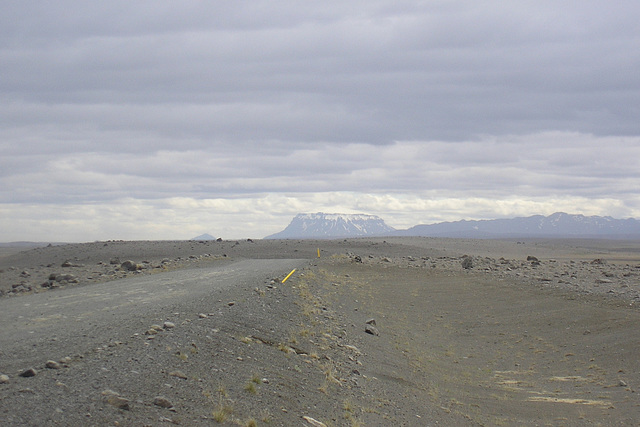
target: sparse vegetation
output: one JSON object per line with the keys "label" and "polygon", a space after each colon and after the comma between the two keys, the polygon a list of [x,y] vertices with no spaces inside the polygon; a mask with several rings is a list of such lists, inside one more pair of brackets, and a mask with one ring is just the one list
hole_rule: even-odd
{"label": "sparse vegetation", "polygon": [[213,418],[216,422],[221,423],[225,422],[233,412],[233,408],[231,406],[227,405],[220,405],[212,414]]}
{"label": "sparse vegetation", "polygon": [[244,422],[244,427],[257,427],[257,425],[258,425],[256,420],[252,418],[250,418]]}
{"label": "sparse vegetation", "polygon": [[252,394],[257,394],[257,387],[255,382],[251,381],[244,386],[244,390]]}

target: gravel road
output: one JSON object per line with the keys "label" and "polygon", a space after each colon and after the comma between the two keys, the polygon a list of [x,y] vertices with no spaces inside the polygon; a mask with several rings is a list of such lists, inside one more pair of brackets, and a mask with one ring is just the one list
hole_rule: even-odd
{"label": "gravel road", "polygon": [[122,339],[149,326],[151,319],[155,319],[164,312],[168,314],[183,310],[187,306],[213,298],[215,291],[227,287],[238,286],[287,273],[308,261],[292,259],[257,259],[239,261],[229,265],[181,270],[161,274],[133,277],[87,287],[67,288],[54,292],[26,295],[18,301],[11,299],[0,299],[0,321],[3,326],[0,330],[1,355],[0,372],[14,372],[32,365],[40,364],[48,359],[56,360],[71,354],[81,354],[88,349],[115,340]]}

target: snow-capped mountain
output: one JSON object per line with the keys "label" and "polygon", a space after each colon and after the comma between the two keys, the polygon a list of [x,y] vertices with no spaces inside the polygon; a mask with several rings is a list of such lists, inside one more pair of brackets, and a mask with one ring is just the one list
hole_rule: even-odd
{"label": "snow-capped mountain", "polygon": [[410,236],[486,238],[497,237],[569,237],[612,238],[636,238],[640,236],[640,221],[633,219],[615,219],[610,217],[575,215],[559,212],[546,217],[541,215],[509,219],[447,222],[427,225],[419,225],[400,231],[396,234]]}
{"label": "snow-capped mountain", "polygon": [[281,232],[265,237],[265,239],[323,238],[335,238],[358,237],[388,235],[396,230],[390,227],[379,217],[374,215],[358,214],[303,213],[296,215],[288,226]]}

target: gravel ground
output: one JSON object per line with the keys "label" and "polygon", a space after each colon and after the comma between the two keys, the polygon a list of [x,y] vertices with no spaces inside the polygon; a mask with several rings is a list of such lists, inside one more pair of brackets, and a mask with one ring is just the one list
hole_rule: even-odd
{"label": "gravel ground", "polygon": [[[457,239],[392,238],[316,241],[145,242],[98,242],[37,248],[0,257],[0,286],[5,300],[24,305],[33,293],[60,293],[71,287],[91,287],[114,280],[234,263],[240,259],[305,258],[309,262],[282,284],[283,274],[214,291],[210,297],[153,313],[136,324],[103,336],[101,341],[54,360],[44,353],[38,363],[7,371],[22,355],[0,353],[0,415],[3,425],[317,425],[338,426],[369,425],[639,425],[640,421],[637,387],[640,382],[638,312],[640,261],[637,242],[560,241],[484,241]],[[76,279],[56,281],[57,274],[72,274]],[[129,259],[136,267],[130,270],[122,264]]]}

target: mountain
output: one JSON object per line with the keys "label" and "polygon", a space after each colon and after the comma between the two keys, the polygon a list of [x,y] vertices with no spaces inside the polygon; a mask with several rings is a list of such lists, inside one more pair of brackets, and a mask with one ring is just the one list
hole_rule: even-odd
{"label": "mountain", "polygon": [[559,212],[546,217],[541,215],[508,219],[446,222],[427,225],[417,225],[406,230],[397,231],[394,235],[415,236],[440,237],[487,238],[512,237],[572,237],[605,238],[640,238],[640,221],[633,219],[615,219],[610,217],[575,215]]}
{"label": "mountain", "polygon": [[215,240],[217,239],[209,234],[205,233],[205,234],[200,235],[190,239],[190,240],[201,241],[211,240]]}
{"label": "mountain", "polygon": [[396,230],[386,225],[382,219],[375,215],[355,214],[306,213],[296,215],[288,226],[281,232],[265,237],[265,239],[276,239],[315,238],[319,239],[356,237],[388,235]]}

